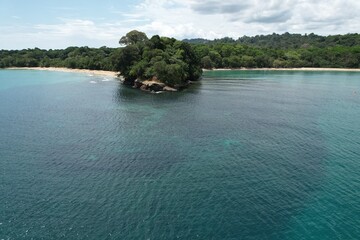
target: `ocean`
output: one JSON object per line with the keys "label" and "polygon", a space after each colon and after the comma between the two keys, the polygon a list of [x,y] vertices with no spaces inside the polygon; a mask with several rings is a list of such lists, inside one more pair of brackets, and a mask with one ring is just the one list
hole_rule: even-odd
{"label": "ocean", "polygon": [[182,92],[174,93],[151,94],[123,86],[114,78],[76,73],[27,70],[0,70],[0,239],[293,239],[360,239],[360,72],[252,71],[204,71],[203,79]]}

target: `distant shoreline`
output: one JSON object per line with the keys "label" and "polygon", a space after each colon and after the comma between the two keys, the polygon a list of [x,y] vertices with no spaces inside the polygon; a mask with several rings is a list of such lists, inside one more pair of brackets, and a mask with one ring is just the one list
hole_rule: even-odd
{"label": "distant shoreline", "polygon": [[360,69],[358,68],[354,69],[348,68],[309,68],[306,67],[302,68],[233,68],[229,69],[225,68],[209,69],[203,69],[203,71],[228,71],[232,70],[249,71],[249,70],[256,71],[325,71],[344,72],[360,72]]}
{"label": "distant shoreline", "polygon": [[[233,70],[242,71],[310,71],[308,72],[315,71],[319,71],[323,72],[327,71],[340,72],[360,72],[359,68],[355,69],[345,68],[307,68],[302,68],[228,68],[230,69],[225,68],[203,69],[204,72],[213,71],[229,71]],[[10,67],[3,69],[14,70],[30,70],[51,71],[64,72],[83,73],[93,75],[99,75],[103,76],[114,77],[114,78],[118,77],[118,72],[100,70],[80,69],[75,69],[59,67]]]}
{"label": "distant shoreline", "polygon": [[113,77],[118,77],[117,72],[100,70],[79,69],[74,69],[58,67],[14,67],[9,67],[11,68],[6,68],[4,69],[15,70],[31,70],[50,71],[67,72],[82,73],[94,75],[97,75]]}

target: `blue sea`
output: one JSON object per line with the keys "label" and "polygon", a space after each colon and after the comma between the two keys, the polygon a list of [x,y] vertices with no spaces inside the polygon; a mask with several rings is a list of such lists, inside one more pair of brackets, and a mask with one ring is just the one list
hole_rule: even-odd
{"label": "blue sea", "polygon": [[360,72],[248,71],[204,71],[203,79],[182,92],[174,93],[151,94],[123,86],[114,78],[84,74],[27,70],[0,70],[0,239],[226,239],[303,239],[360,239]]}

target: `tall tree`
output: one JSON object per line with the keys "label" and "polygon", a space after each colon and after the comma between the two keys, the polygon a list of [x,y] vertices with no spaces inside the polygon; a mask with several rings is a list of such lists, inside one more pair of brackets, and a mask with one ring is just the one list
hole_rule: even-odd
{"label": "tall tree", "polygon": [[143,43],[147,41],[148,39],[148,38],[145,33],[136,30],[132,30],[134,31],[131,31],[121,38],[119,42],[122,45],[133,45],[139,43]]}

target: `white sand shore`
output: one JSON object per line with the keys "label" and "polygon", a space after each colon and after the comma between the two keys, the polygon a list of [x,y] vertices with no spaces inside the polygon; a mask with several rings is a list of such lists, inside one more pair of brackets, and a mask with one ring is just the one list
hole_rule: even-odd
{"label": "white sand shore", "polygon": [[360,72],[360,69],[337,68],[236,68],[234,69],[214,69],[210,70],[206,69],[202,69],[205,71],[218,71],[237,70],[241,70],[246,71],[246,70],[265,71],[328,71],[347,72]]}
{"label": "white sand shore", "polygon": [[94,75],[99,75],[113,77],[117,77],[117,72],[108,71],[98,70],[79,69],[60,68],[54,67],[50,67],[46,68],[42,67],[10,67],[12,68],[7,68],[5,69],[22,70],[36,70],[51,71],[70,72],[82,73]]}

